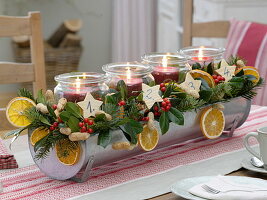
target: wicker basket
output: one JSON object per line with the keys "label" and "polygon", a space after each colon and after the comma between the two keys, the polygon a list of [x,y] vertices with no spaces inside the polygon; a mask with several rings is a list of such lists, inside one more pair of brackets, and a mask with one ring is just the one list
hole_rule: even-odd
{"label": "wicker basket", "polygon": [[[54,78],[56,75],[69,72],[77,71],[81,54],[82,52],[82,47],[70,48],[53,48],[49,45],[46,43],[44,44],[45,50],[45,63],[46,75],[47,89],[53,89],[56,85]],[[30,49],[28,48],[23,48],[19,47],[16,43],[12,42],[13,49],[15,60],[16,62],[21,63],[29,63],[31,62],[31,58]],[[22,86],[32,91],[32,83],[23,83],[23,85]]]}

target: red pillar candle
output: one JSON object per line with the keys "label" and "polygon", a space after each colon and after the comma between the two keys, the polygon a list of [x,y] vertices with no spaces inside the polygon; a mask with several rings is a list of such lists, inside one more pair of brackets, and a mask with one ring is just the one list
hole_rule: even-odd
{"label": "red pillar candle", "polygon": [[156,84],[159,84],[165,82],[175,81],[177,82],[179,78],[179,69],[176,67],[165,67],[157,66],[155,67],[154,68],[154,72],[153,70],[152,74],[155,80]]}

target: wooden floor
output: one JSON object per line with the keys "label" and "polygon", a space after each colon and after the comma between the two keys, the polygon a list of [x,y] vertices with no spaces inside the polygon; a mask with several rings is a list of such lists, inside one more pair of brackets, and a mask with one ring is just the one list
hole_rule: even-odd
{"label": "wooden floor", "polygon": [[[245,176],[250,177],[259,178],[267,180],[267,174],[264,174],[250,171],[243,168],[240,168],[242,169],[236,171],[229,174],[227,175],[232,176]],[[151,200],[185,200],[184,198],[176,196],[176,195],[170,192],[171,193],[168,193],[155,197],[148,199]]]}

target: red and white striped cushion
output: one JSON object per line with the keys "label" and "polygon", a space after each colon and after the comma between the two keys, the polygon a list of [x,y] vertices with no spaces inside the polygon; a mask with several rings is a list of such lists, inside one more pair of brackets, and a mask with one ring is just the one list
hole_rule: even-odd
{"label": "red and white striped cushion", "polygon": [[[247,65],[256,67],[259,71],[261,76],[267,80],[267,25],[252,22],[235,20],[231,20],[231,24],[229,32],[227,38],[225,57],[227,58],[231,55],[236,55],[240,56],[246,60],[247,60]],[[265,106],[267,105],[267,94],[267,88],[265,84],[264,87],[258,90],[258,94],[253,100],[253,104]]]}

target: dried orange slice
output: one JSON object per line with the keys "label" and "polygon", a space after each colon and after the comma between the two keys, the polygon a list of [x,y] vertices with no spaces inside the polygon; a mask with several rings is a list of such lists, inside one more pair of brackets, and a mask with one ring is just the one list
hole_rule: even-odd
{"label": "dried orange slice", "polygon": [[8,104],[6,110],[6,116],[8,120],[13,126],[18,127],[23,127],[27,126],[31,123],[29,119],[24,115],[24,111],[36,105],[34,101],[28,98],[24,97],[15,97],[17,98],[13,98]]}
{"label": "dried orange slice", "polygon": [[208,73],[204,71],[200,70],[191,70],[190,73],[194,79],[197,78],[203,78],[208,84],[210,88],[211,86],[211,88],[215,87],[215,83],[213,77]]}
{"label": "dried orange slice", "polygon": [[246,66],[242,68],[241,68],[234,73],[236,74],[242,70],[243,69],[245,75],[253,75],[256,79],[251,81],[255,84],[257,84],[260,78],[259,72],[258,72],[257,68],[250,66]]}
{"label": "dried orange slice", "polygon": [[30,141],[33,146],[40,140],[49,134],[49,130],[47,128],[42,127],[35,129],[32,133],[31,138],[30,136]]}
{"label": "dried orange slice", "polygon": [[157,145],[159,140],[159,136],[158,132],[156,128],[151,130],[152,129],[149,129],[147,125],[145,125],[142,132],[139,134],[138,135],[138,142],[141,148],[146,151],[150,151],[154,149]]}
{"label": "dried orange slice", "polygon": [[61,140],[56,143],[55,148],[57,157],[60,162],[65,165],[73,165],[77,163],[79,159],[81,151],[80,143],[71,141],[67,138]]}
{"label": "dried orange slice", "polygon": [[224,129],[225,125],[225,119],[224,115],[222,111],[218,109],[213,107],[209,107],[204,110],[201,116],[200,123],[200,127],[203,134],[206,138],[210,139],[214,139],[220,136],[222,133]]}

